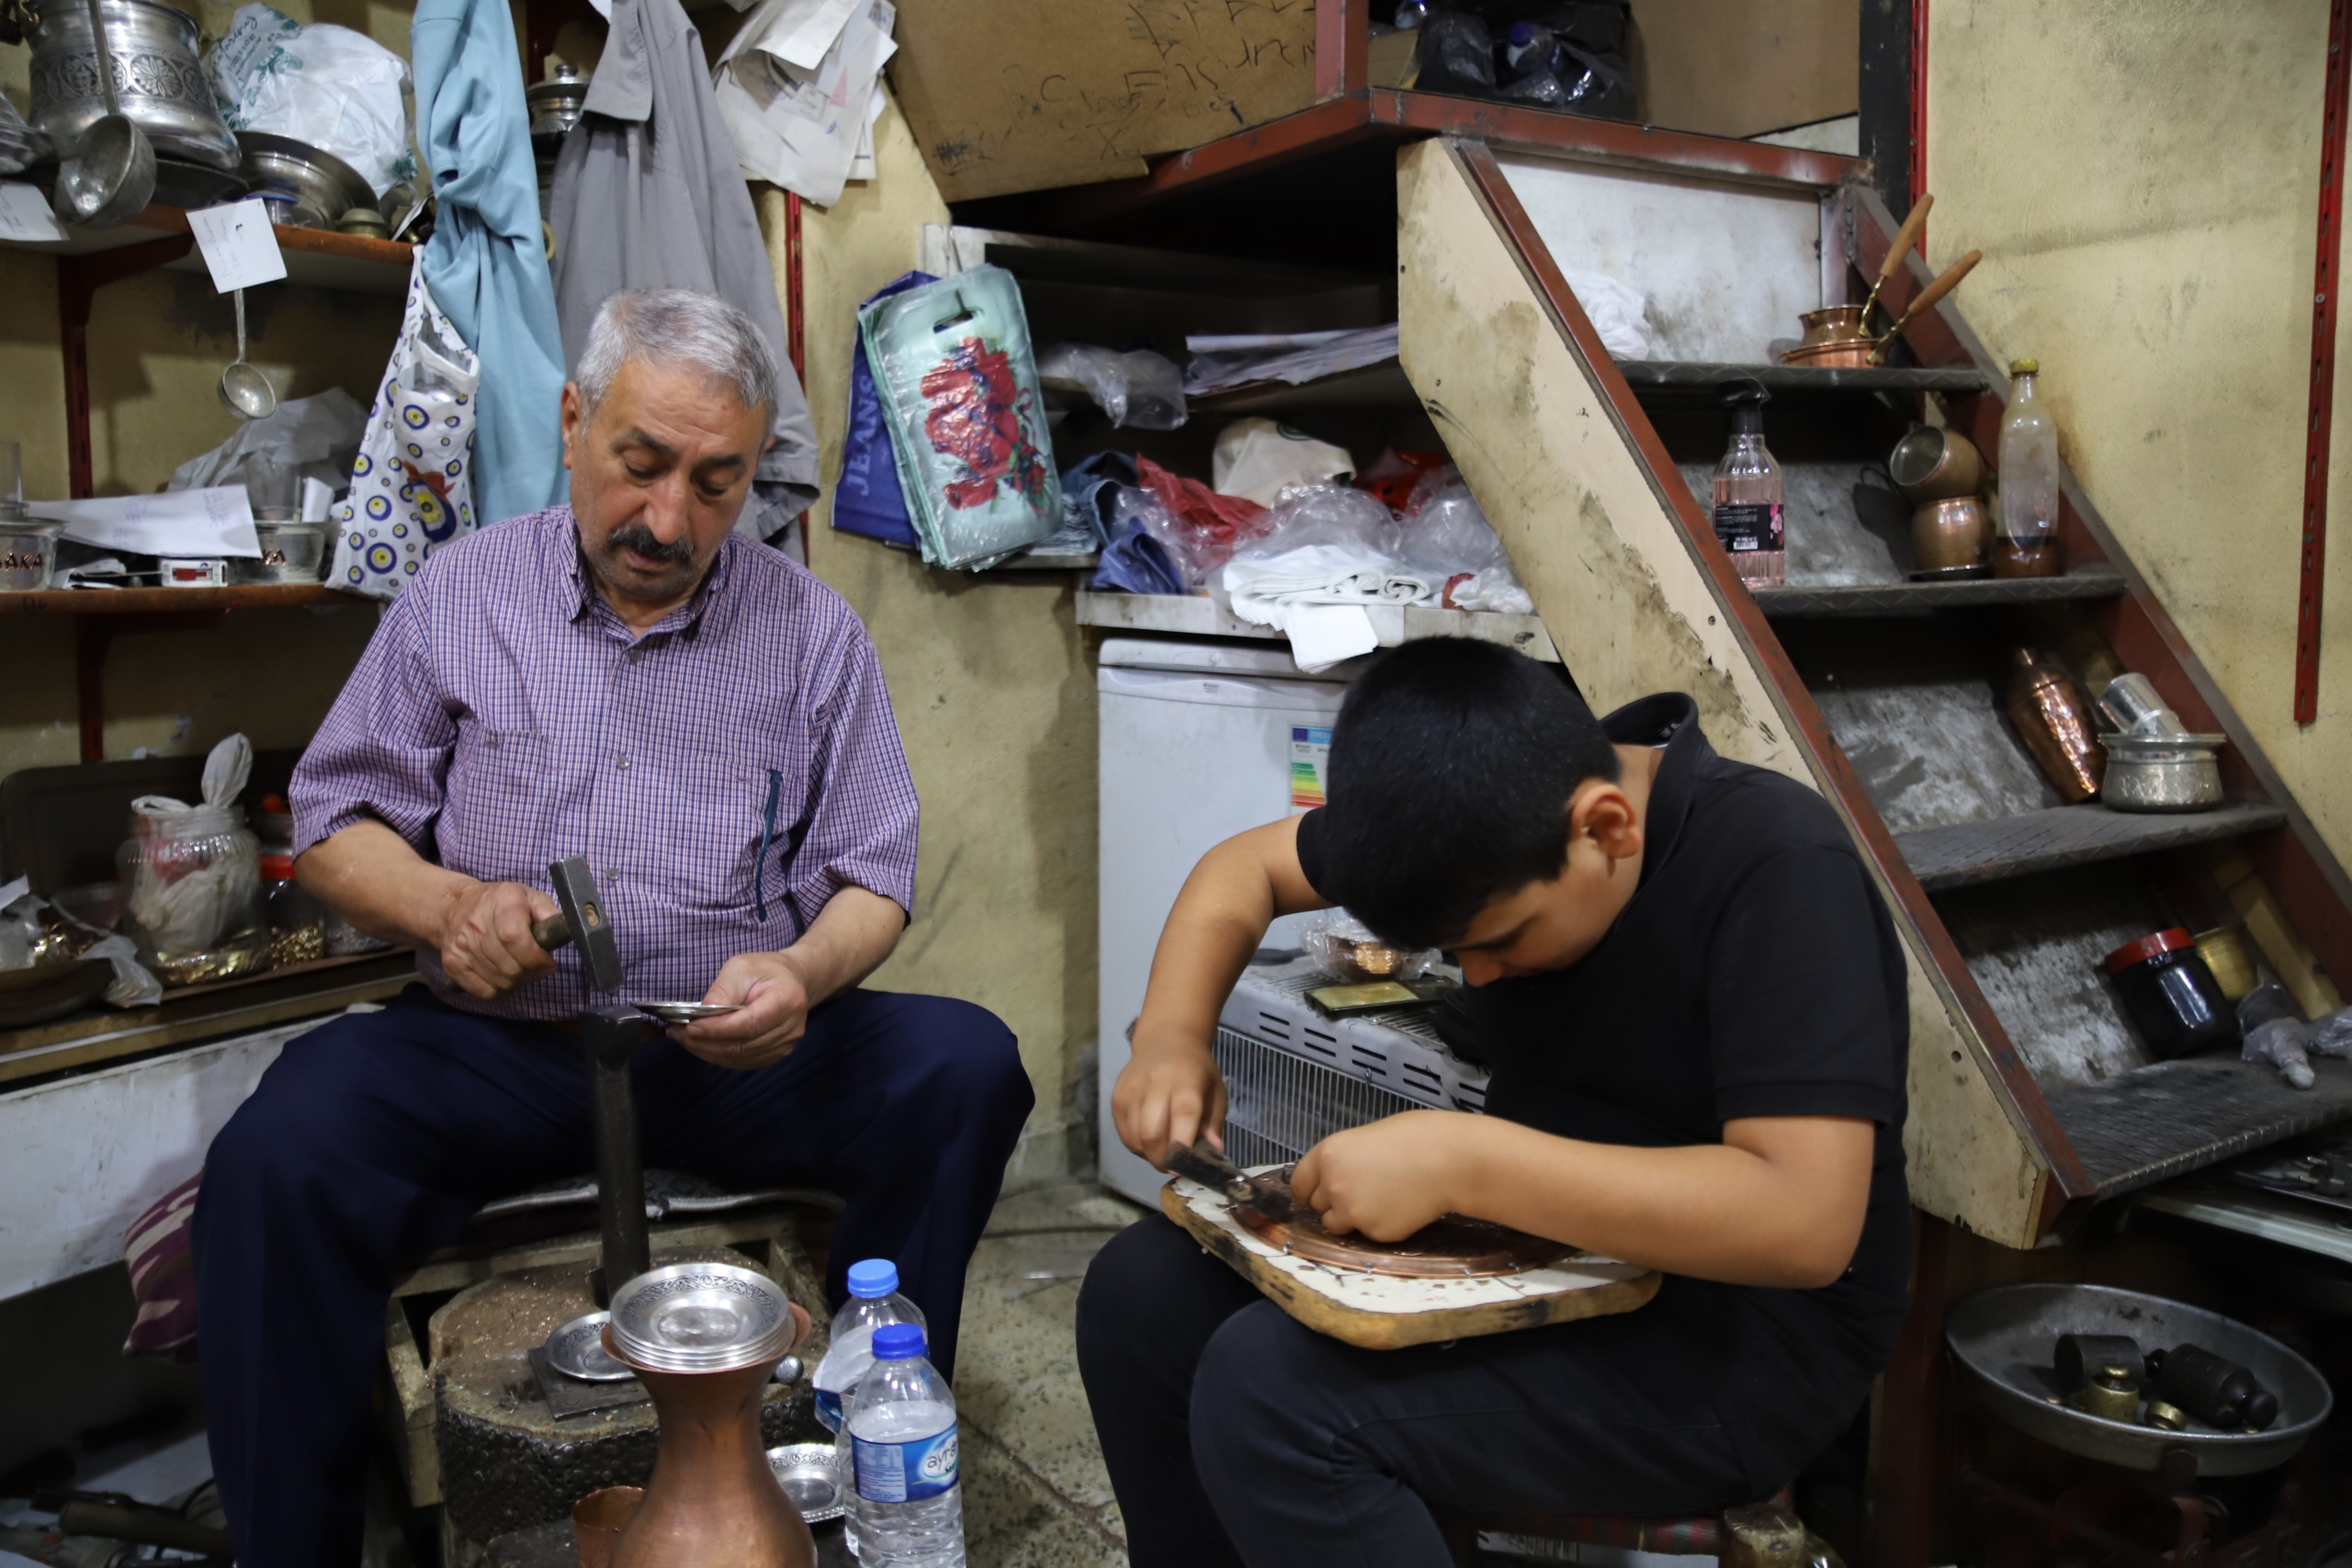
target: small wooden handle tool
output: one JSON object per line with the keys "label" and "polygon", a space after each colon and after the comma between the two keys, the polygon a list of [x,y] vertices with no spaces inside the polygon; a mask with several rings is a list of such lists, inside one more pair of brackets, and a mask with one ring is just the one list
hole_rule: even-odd
{"label": "small wooden handle tool", "polygon": [[1873,347],[1871,357],[1873,363],[1883,363],[1887,346],[1901,333],[1910,321],[1950,294],[1982,258],[1982,251],[1971,251],[1962,256],[1922,290]]}
{"label": "small wooden handle tool", "polygon": [[1886,283],[1905,264],[1905,258],[1917,240],[1934,199],[1932,194],[1921,196],[1903,222],[1888,249],[1857,321],[1866,330],[1870,310]]}

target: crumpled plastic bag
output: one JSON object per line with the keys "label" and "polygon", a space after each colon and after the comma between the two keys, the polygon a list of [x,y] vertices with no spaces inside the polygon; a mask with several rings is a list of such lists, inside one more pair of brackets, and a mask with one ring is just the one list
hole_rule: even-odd
{"label": "crumpled plastic bag", "polygon": [[309,397],[283,401],[266,418],[243,423],[218,447],[177,466],[165,488],[171,491],[246,483],[255,460],[273,462],[339,492],[347,488],[366,424],[366,411],[339,386]]}
{"label": "crumpled plastic bag", "polygon": [[1355,985],[1381,979],[1404,981],[1428,975],[1443,961],[1437,949],[1407,949],[1387,942],[1343,909],[1331,909],[1306,922],[1300,939],[1303,946],[1327,972]]}
{"label": "crumpled plastic bag", "polygon": [[1212,488],[1219,493],[1241,497],[1265,506],[1275,506],[1288,488],[1348,479],[1354,474],[1354,457],[1344,448],[1315,438],[1296,429],[1261,416],[1232,421],[1219,434],[1213,452]]}
{"label": "crumpled plastic bag", "polygon": [[1650,357],[1652,333],[1645,317],[1645,297],[1619,280],[1599,273],[1568,272],[1566,279],[1610,355],[1616,360],[1639,360]]}
{"label": "crumpled plastic bag", "polygon": [[1459,475],[1450,467],[1427,475],[1411,497],[1402,524],[1398,558],[1406,566],[1435,579],[1442,586],[1439,603],[1448,608],[1527,615],[1534,614],[1534,604],[1514,574],[1506,550]]}
{"label": "crumpled plastic bag", "polygon": [[[251,903],[258,888],[258,862],[251,855],[226,855],[212,860],[192,855],[166,864],[167,855],[154,851],[142,855],[133,874],[125,913],[136,929],[161,953],[193,952],[211,947]],[[135,817],[154,820],[154,834],[169,837],[169,820],[202,811],[224,815],[242,793],[250,774],[253,750],[247,738],[240,732],[224,739],[209,753],[202,775],[203,804],[194,807],[172,797],[142,795],[131,803]]]}
{"label": "crumpled plastic bag", "polygon": [[128,936],[86,926],[28,890],[28,878],[20,878],[0,888],[0,971],[30,967],[44,956],[43,948],[55,951],[61,946],[77,961],[105,960],[115,972],[102,997],[118,1009],[153,1005],[162,1000],[163,987],[159,980],[138,961],[135,945]]}
{"label": "crumpled plastic bag", "polygon": [[1142,507],[1123,493],[1114,508],[1123,524],[1131,517],[1160,544],[1185,577],[1188,592],[1199,590],[1242,546],[1269,534],[1274,525],[1273,514],[1252,501],[1219,494],[1196,479],[1170,473],[1145,457],[1136,463],[1141,490],[1159,504],[1156,512]]}
{"label": "crumpled plastic bag", "polygon": [[2312,1088],[2316,1078],[2309,1058],[2312,1032],[2285,988],[2277,979],[2267,979],[2237,1003],[2237,1014],[2243,1034],[2242,1060],[2273,1066],[2290,1087],[2302,1091]]}
{"label": "crumpled plastic bag", "polygon": [[1093,589],[1148,594],[1186,595],[1195,587],[1161,539],[1174,536],[1176,529],[1165,508],[1147,491],[1131,485],[1114,483],[1090,495],[1089,502],[1103,522],[1108,537],[1091,584]]}
{"label": "crumpled plastic bag", "polygon": [[253,2],[236,9],[226,33],[205,59],[208,77],[230,129],[284,136],[332,153],[365,179],[379,198],[418,174],[412,145],[413,94],[409,65],[401,56],[357,31],[330,24],[301,24],[266,5]]}
{"label": "crumpled plastic bag", "polygon": [[1037,371],[1041,383],[1075,383],[1109,416],[1114,426],[1167,431],[1180,428],[1187,419],[1183,372],[1170,360],[1148,349],[1117,351],[1091,344],[1064,343],[1049,347],[1037,356]]}

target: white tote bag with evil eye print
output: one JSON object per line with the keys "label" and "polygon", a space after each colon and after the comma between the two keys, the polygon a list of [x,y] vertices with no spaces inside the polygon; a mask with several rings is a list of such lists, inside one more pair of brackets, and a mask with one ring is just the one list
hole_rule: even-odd
{"label": "white tote bag with evil eye print", "polygon": [[401,334],[368,415],[347,497],[329,513],[338,529],[335,557],[327,582],[347,591],[388,600],[396,597],[431,552],[477,526],[469,479],[480,362],[433,302],[419,265],[413,267]]}

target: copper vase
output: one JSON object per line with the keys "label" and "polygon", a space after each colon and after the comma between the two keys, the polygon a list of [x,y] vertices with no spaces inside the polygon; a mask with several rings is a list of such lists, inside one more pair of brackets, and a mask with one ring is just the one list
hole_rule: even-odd
{"label": "copper vase", "polygon": [[2031,648],[2018,646],[2011,653],[2015,672],[2007,701],[2007,713],[2031,757],[2067,804],[2085,804],[2098,795],[2107,760],[2097,740],[2089,701],[2070,673],[2046,661]]}
{"label": "copper vase", "polygon": [[[675,1372],[650,1369],[632,1362],[657,1411],[659,1432],[655,1467],[642,1500],[612,1551],[611,1568],[813,1568],[817,1556],[811,1532],[775,1476],[764,1450],[759,1420],[763,1393],[783,1350],[748,1365],[718,1371]],[[795,1304],[793,1348],[806,1339],[810,1327],[807,1314]],[[606,1326],[605,1348],[618,1359],[628,1360]]]}

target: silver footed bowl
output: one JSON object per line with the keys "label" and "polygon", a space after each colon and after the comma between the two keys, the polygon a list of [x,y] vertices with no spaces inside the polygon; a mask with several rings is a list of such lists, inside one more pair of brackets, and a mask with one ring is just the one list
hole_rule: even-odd
{"label": "silver footed bowl", "polygon": [[791,1348],[797,1328],[784,1289],[754,1269],[713,1263],[693,1263],[657,1268],[627,1282],[612,1298],[609,1328],[612,1348],[621,1359],[640,1370],[688,1373],[729,1371],[778,1359]]}

